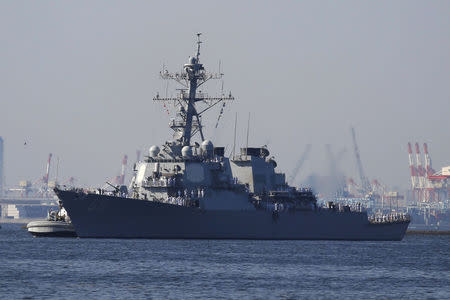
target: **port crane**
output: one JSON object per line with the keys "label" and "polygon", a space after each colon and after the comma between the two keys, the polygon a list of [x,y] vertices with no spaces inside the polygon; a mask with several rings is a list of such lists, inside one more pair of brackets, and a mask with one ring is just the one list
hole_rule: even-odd
{"label": "port crane", "polygon": [[289,178],[289,182],[294,185],[294,181],[298,174],[300,169],[303,165],[308,156],[311,149],[311,144],[307,144],[304,151],[301,156],[294,168]]}
{"label": "port crane", "polygon": [[353,141],[354,151],[357,166],[360,178],[362,191],[366,194],[370,193],[371,191],[371,187],[370,183],[368,179],[365,175],[360,157],[359,149],[357,144],[355,131],[353,127],[351,127],[351,132]]}

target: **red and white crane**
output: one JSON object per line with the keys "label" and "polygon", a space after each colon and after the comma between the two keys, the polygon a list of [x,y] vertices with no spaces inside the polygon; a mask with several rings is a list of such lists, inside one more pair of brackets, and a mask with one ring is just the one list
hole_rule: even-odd
{"label": "red and white crane", "polygon": [[420,153],[419,145],[416,141],[415,145],[416,155],[416,166],[414,163],[412,156],[412,150],[411,143],[408,143],[409,162],[411,175],[413,198],[417,197],[417,201],[428,203],[438,201],[442,198],[447,199],[447,185],[445,179],[437,174],[432,165],[431,157],[429,153],[427,143],[423,143],[424,157],[424,162],[425,166],[423,168]]}
{"label": "red and white crane", "polygon": [[371,190],[371,186],[369,181],[367,177],[365,175],[360,157],[359,149],[357,145],[355,131],[353,127],[351,127],[351,131],[354,149],[354,153],[359,174],[361,183],[361,187],[364,193],[368,194]]}
{"label": "red and white crane", "polygon": [[413,190],[416,189],[418,187],[418,183],[417,172],[416,168],[414,164],[412,151],[412,147],[410,141],[408,144],[408,152],[409,162],[411,181],[412,188]]}
{"label": "red and white crane", "polygon": [[428,148],[427,143],[424,143],[423,145],[424,149],[425,161],[425,166],[427,178],[428,176],[432,176],[432,175],[437,172],[432,168],[432,165],[431,158],[428,152]]}
{"label": "red and white crane", "polygon": [[416,141],[415,145],[416,155],[417,170],[418,182],[418,188],[422,188],[421,189],[425,187],[425,170],[422,165],[422,161],[420,155],[420,150],[419,145]]}

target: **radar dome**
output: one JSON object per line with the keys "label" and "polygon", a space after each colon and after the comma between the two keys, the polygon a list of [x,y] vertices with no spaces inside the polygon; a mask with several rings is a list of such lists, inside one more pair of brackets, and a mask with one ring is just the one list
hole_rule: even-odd
{"label": "radar dome", "polygon": [[158,146],[154,145],[150,147],[149,152],[149,156],[153,158],[156,158],[158,155],[160,151],[160,148]]}
{"label": "radar dome", "polygon": [[204,140],[201,145],[201,149],[203,154],[204,155],[208,157],[209,157],[213,156],[214,148],[214,147],[211,141],[209,140]]}
{"label": "radar dome", "polygon": [[182,153],[183,158],[191,158],[192,156],[192,148],[189,146],[184,146],[181,151]]}
{"label": "radar dome", "polygon": [[212,142],[209,140],[204,140],[201,145],[201,149],[206,151],[207,150],[213,150],[214,147],[213,146]]}

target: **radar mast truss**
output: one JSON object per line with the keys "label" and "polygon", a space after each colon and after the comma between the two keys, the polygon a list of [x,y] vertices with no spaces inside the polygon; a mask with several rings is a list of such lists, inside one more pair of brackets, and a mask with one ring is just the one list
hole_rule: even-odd
{"label": "radar mast truss", "polygon": [[189,62],[184,65],[182,73],[169,73],[168,70],[161,70],[160,77],[164,80],[173,80],[182,86],[177,97],[160,97],[158,93],[153,99],[154,101],[173,102],[178,108],[177,118],[170,121],[170,126],[174,131],[174,137],[182,146],[189,146],[192,138],[196,133],[200,132],[201,141],[205,140],[202,128],[201,119],[202,114],[221,102],[235,100],[231,93],[226,96],[222,91],[222,95],[218,97],[210,97],[206,94],[201,92],[197,92],[198,88],[211,79],[222,79],[224,73],[210,73],[206,72],[203,66],[200,62],[200,47],[202,42],[200,39],[201,33],[197,33],[197,50],[195,56],[189,58]]}

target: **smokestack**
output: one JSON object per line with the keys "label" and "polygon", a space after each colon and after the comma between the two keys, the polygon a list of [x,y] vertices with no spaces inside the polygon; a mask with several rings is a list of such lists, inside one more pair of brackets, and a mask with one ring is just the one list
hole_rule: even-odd
{"label": "smokestack", "polygon": [[52,155],[52,153],[49,154],[47,165],[46,168],[46,173],[43,179],[45,180],[43,180],[47,187],[48,189],[49,175],[50,167]]}
{"label": "smokestack", "polygon": [[127,163],[127,159],[128,159],[127,155],[124,155],[122,162],[122,168],[120,178],[119,184],[122,185],[124,184],[125,178],[125,172]]}
{"label": "smokestack", "polygon": [[136,163],[140,161],[141,150],[140,152],[140,150],[136,150],[136,157],[137,155]]}
{"label": "smokestack", "polygon": [[0,196],[4,195],[3,194],[4,180],[3,168],[4,168],[3,160],[4,161],[3,155],[4,151],[3,140],[1,136],[0,139]]}

